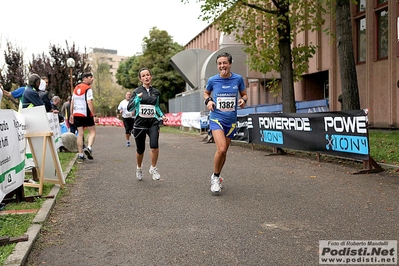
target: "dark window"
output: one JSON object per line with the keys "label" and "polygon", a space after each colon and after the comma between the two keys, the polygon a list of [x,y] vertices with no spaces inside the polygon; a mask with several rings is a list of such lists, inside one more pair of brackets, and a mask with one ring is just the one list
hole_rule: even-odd
{"label": "dark window", "polygon": [[357,5],[357,11],[358,13],[363,12],[366,10],[366,0],[359,0]]}
{"label": "dark window", "polygon": [[356,55],[356,59],[358,63],[361,62],[365,62],[366,60],[366,12],[365,14],[366,8],[366,0],[359,0],[357,5],[356,6],[356,13],[354,17],[356,28],[355,27],[356,33],[356,52],[355,50]]}
{"label": "dark window", "polygon": [[388,5],[388,1],[380,0],[378,0],[378,4],[376,10],[375,9],[377,28],[377,59],[384,59],[388,57]]}
{"label": "dark window", "polygon": [[356,20],[357,26],[357,61],[360,62],[365,62],[366,60],[366,19],[364,16],[363,18]]}

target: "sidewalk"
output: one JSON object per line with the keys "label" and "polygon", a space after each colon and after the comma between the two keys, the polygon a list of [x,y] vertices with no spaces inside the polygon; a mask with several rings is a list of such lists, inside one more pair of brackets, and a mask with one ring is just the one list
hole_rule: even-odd
{"label": "sidewalk", "polygon": [[[4,265],[9,266],[25,265],[25,264],[30,252],[34,245],[39,235],[42,228],[43,223],[47,221],[51,211],[54,207],[56,202],[56,198],[60,189],[59,185],[55,185],[50,192],[48,196],[53,196],[55,197],[50,197],[45,201],[40,209],[37,213],[33,221],[33,223],[28,230],[26,234],[28,237],[28,241],[21,242],[17,243],[15,249],[5,262]],[[63,173],[64,176],[67,176],[74,164],[76,159],[76,155],[75,157],[70,163],[67,168]]]}
{"label": "sidewalk", "polygon": [[[148,145],[144,158],[144,180],[139,182],[135,178],[135,147],[125,147],[123,129],[115,127],[97,127],[97,136],[93,151],[94,160],[77,165],[76,181],[57,203],[49,217],[44,233],[35,243],[26,265],[227,265],[318,265],[318,250],[319,240],[397,240],[399,236],[399,176],[385,173],[362,175],[351,175],[359,169],[287,155],[283,156],[267,156],[266,152],[247,149],[233,144],[229,150],[227,160],[223,171],[224,187],[220,196],[214,196],[210,191],[210,179],[215,148],[213,143],[203,144],[201,136],[188,136],[168,134],[161,134],[158,166],[161,176],[161,181],[153,181],[148,172],[150,159]],[[36,232],[43,228],[40,223],[31,228]],[[7,265],[23,265],[16,263]]]}

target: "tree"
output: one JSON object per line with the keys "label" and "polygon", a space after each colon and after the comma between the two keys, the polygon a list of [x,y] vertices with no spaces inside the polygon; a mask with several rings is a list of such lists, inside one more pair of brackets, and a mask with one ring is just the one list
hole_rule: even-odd
{"label": "tree", "polygon": [[72,72],[75,78],[73,86],[78,83],[78,78],[85,72],[91,71],[91,67],[88,63],[88,58],[86,50],[82,55],[76,48],[74,43],[70,48],[66,40],[66,49],[59,46],[51,45],[48,56],[43,53],[37,56],[32,55],[32,62],[29,67],[31,73],[35,73],[41,76],[46,76],[49,80],[49,84],[48,89],[50,94],[59,96],[62,99],[67,99],[67,97],[71,95],[70,71],[66,64],[67,58],[73,58],[75,61],[75,66]]}
{"label": "tree", "polygon": [[154,27],[149,31],[149,36],[143,38],[143,54],[128,59],[119,66],[117,72],[117,83],[126,87],[127,88],[137,88],[140,84],[138,73],[139,69],[144,67],[149,68],[153,76],[153,80],[152,85],[161,91],[161,97],[160,102],[161,108],[165,113],[167,110],[168,100],[172,98],[177,94],[183,92],[185,88],[185,82],[170,63],[170,59],[176,54],[183,50],[185,48],[173,41],[172,37],[165,31]]}
{"label": "tree", "polygon": [[131,71],[131,69],[140,69],[137,67],[133,65],[139,65],[139,61],[137,56],[134,56],[127,58],[124,62],[120,64],[117,70],[116,75],[117,83],[122,86],[126,88],[136,88],[138,85],[138,83],[133,83],[133,78],[134,78],[136,74]]}
{"label": "tree", "polygon": [[340,73],[342,92],[341,98],[342,102],[342,110],[360,110],[360,101],[359,97],[357,77],[355,59],[353,49],[352,30],[350,8],[350,4],[351,0],[336,0],[336,32],[338,55],[340,69]]}
{"label": "tree", "polygon": [[[3,69],[1,69],[1,73],[0,77],[4,90],[11,91],[21,86],[24,86],[28,78],[27,69],[24,63],[23,59],[24,55],[21,49],[13,46],[10,42],[7,42],[7,49],[4,53],[5,65]],[[18,99],[9,99],[9,102],[4,101],[3,103],[5,107],[10,108],[16,110],[18,109],[19,101]]]}
{"label": "tree", "polygon": [[[244,45],[244,50],[249,57],[248,64],[251,69],[264,73],[275,71],[280,73],[283,105],[283,112],[296,112],[294,89],[294,82],[298,80],[308,67],[308,59],[314,55],[316,48],[313,44],[306,45],[302,44],[293,45],[293,39],[299,33],[308,30],[318,30],[323,23],[322,15],[325,11],[321,4],[323,0],[273,0],[269,1],[259,0],[197,0],[201,2],[202,20],[212,21],[219,30],[228,34],[233,34],[238,41]],[[180,0],[185,3],[191,0]]]}
{"label": "tree", "polygon": [[113,82],[109,64],[103,61],[101,55],[93,58],[94,80],[92,86],[94,94],[94,104],[97,115],[98,114],[101,116],[115,116],[117,107],[120,101],[125,98],[125,94],[126,92],[117,87]]}

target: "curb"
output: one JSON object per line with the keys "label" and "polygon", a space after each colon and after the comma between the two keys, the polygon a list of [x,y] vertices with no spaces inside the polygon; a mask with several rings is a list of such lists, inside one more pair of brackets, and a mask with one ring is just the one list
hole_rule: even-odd
{"label": "curb", "polygon": [[[28,236],[28,241],[20,242],[17,243],[13,251],[7,259],[4,264],[4,266],[21,266],[25,265],[31,250],[41,231],[42,226],[47,220],[49,216],[55,205],[57,196],[61,188],[57,185],[54,185],[49,194],[49,196],[53,196],[55,197],[46,199],[33,220],[32,225],[28,229],[26,233]],[[77,153],[76,155],[69,164],[65,172],[62,173],[66,178],[75,163],[77,157]]]}

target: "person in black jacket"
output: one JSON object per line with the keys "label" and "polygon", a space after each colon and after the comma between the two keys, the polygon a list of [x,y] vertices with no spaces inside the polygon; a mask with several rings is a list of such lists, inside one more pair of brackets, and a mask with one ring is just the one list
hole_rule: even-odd
{"label": "person in black jacket", "polygon": [[43,101],[40,97],[38,92],[41,81],[41,80],[40,76],[36,74],[32,74],[29,78],[28,82],[28,86],[26,88],[22,97],[22,108],[27,108],[31,107],[44,105]]}
{"label": "person in black jacket", "polygon": [[150,149],[151,165],[149,171],[152,176],[153,180],[160,180],[160,175],[156,166],[159,154],[159,147],[158,143],[159,135],[159,122],[161,118],[164,122],[168,120],[161,110],[159,105],[160,91],[157,89],[151,86],[152,74],[148,68],[143,68],[138,71],[139,79],[143,84],[133,92],[128,105],[129,112],[133,112],[135,115],[135,120],[133,128],[133,135],[135,139],[136,147],[136,159],[137,163],[136,178],[141,181],[143,177],[142,169],[142,165],[145,149],[146,137],[148,134],[150,141]]}
{"label": "person in black jacket", "polygon": [[47,89],[46,89],[48,85],[48,81],[47,77],[43,76],[41,78],[41,83],[39,87],[39,95],[42,100],[43,100],[46,110],[46,112],[51,112],[52,110],[52,105],[49,97],[49,93]]}

